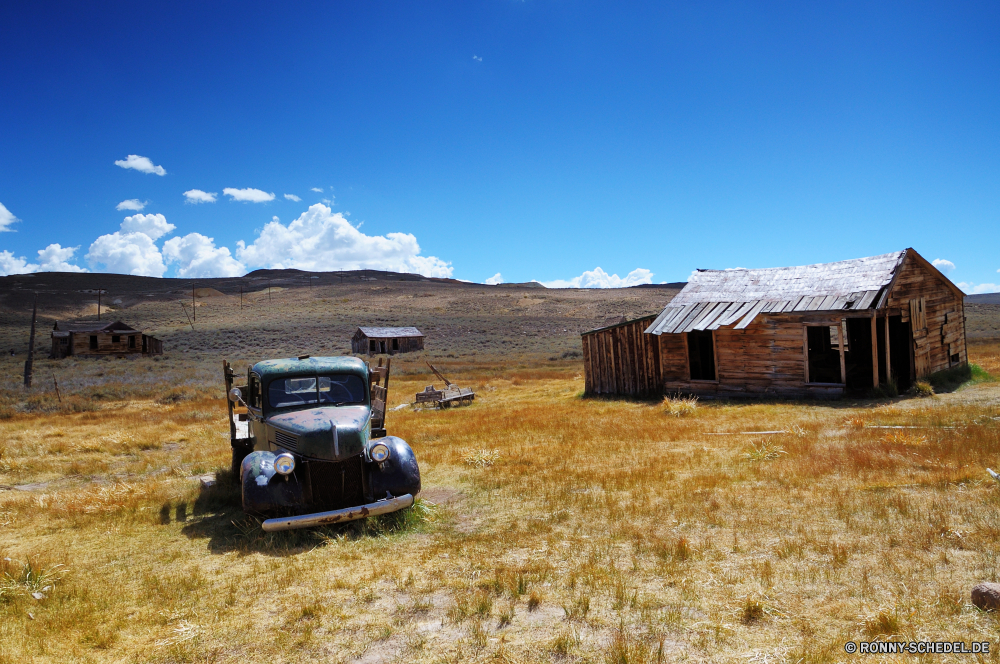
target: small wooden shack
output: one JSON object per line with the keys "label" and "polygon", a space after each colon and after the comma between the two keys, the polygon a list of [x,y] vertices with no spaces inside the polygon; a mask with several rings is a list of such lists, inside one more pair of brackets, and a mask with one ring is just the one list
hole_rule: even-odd
{"label": "small wooden shack", "polygon": [[[901,391],[928,374],[967,363],[963,292],[913,249],[883,255],[825,264],[770,269],[698,270],[684,288],[654,320],[643,319],[583,334],[587,394],[650,395],[649,380],[659,380],[659,393],[687,393],[708,396],[741,396],[838,397],[849,391],[864,392],[890,382]],[[636,335],[634,328],[645,325],[642,335]]]}
{"label": "small wooden shack", "polygon": [[416,327],[359,327],[352,338],[352,352],[358,354],[366,354],[370,355],[383,354],[393,355],[399,353],[423,350],[424,346],[424,336]]}
{"label": "small wooden shack", "polygon": [[161,341],[129,326],[120,321],[109,323],[94,323],[74,325],[61,330],[57,321],[52,331],[52,343],[51,358],[59,359],[69,356],[114,356],[121,357],[143,355],[163,355],[163,346]]}
{"label": "small wooden shack", "polygon": [[585,333],[582,339],[587,394],[619,395],[639,397],[647,397],[662,394],[662,382],[660,370],[659,341],[655,336],[645,333],[646,329],[657,317],[653,315],[610,325]]}

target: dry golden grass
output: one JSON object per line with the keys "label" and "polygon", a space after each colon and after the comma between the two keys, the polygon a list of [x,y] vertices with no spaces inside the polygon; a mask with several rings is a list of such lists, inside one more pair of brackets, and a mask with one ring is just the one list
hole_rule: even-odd
{"label": "dry golden grass", "polygon": [[[649,662],[691,660],[841,661],[846,639],[991,640],[997,653],[998,619],[969,607],[969,589],[980,580],[1000,581],[1000,488],[984,471],[1000,462],[1000,388],[990,382],[926,399],[829,403],[701,403],[684,417],[672,417],[660,403],[583,399],[579,366],[539,371],[473,366],[455,380],[478,390],[474,406],[440,411],[404,410],[389,413],[389,429],[415,446],[424,478],[423,502],[404,516],[341,528],[267,534],[239,511],[236,492],[227,484],[203,490],[195,477],[228,466],[228,438],[221,388],[194,384],[184,401],[106,400],[97,411],[15,414],[0,422],[0,485],[34,486],[0,492],[0,662],[147,661]],[[405,402],[428,381],[423,375],[393,379],[390,406]],[[784,431],[763,437],[738,431]]]}

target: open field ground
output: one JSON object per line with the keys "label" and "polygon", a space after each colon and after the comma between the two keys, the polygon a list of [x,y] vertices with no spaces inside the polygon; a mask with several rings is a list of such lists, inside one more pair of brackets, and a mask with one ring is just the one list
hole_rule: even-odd
{"label": "open field ground", "polygon": [[[1000,385],[989,378],[934,397],[832,402],[705,402],[677,417],[659,403],[583,399],[578,333],[627,305],[629,317],[657,310],[672,293],[661,289],[592,293],[401,283],[370,294],[368,283],[281,291],[255,310],[206,302],[192,331],[175,299],[124,306],[115,315],[166,340],[167,356],[156,359],[36,361],[36,387],[30,395],[17,387],[24,357],[4,357],[0,413],[0,662],[221,662],[225,661],[464,662],[848,661],[843,642],[874,639],[991,641],[991,660],[1000,659],[1000,621],[969,605],[969,589],[980,580],[1000,581],[1000,487],[984,470],[1000,465]],[[344,352],[354,325],[379,322],[433,327],[426,355],[457,383],[477,389],[474,406],[442,411],[392,410],[386,426],[414,446],[425,481],[420,503],[407,513],[339,528],[266,534],[242,513],[228,479],[229,451],[220,359],[242,363],[278,354]],[[417,356],[395,358],[389,406],[403,405],[432,380]],[[1000,342],[987,311],[978,324],[971,360],[991,374],[1000,375]],[[19,309],[3,312],[0,343],[25,348],[25,313]],[[204,489],[196,477],[219,471],[220,485]],[[918,661],[969,661],[969,655],[932,655]]]}

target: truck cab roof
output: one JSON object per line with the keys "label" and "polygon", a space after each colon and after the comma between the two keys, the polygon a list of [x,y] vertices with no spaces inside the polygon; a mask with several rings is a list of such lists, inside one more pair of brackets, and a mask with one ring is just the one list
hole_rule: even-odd
{"label": "truck cab roof", "polygon": [[266,382],[275,377],[300,375],[305,374],[341,374],[350,373],[355,374],[367,380],[368,368],[365,362],[358,358],[347,356],[336,356],[332,357],[285,358],[261,361],[252,367],[252,371],[258,375]]}

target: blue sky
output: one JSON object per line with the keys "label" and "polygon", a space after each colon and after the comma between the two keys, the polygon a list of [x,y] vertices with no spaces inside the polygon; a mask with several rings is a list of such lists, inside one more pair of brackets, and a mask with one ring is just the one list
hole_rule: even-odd
{"label": "blue sky", "polygon": [[259,267],[345,268],[384,267],[467,279],[608,285],[685,280],[694,268],[761,267],[825,262],[915,247],[970,291],[999,291],[1000,187],[1000,6],[995,3],[610,3],[525,0],[466,0],[452,3],[333,2],[311,3],[5,3],[0,9],[0,227],[0,272],[72,268],[192,277],[238,273]]}

